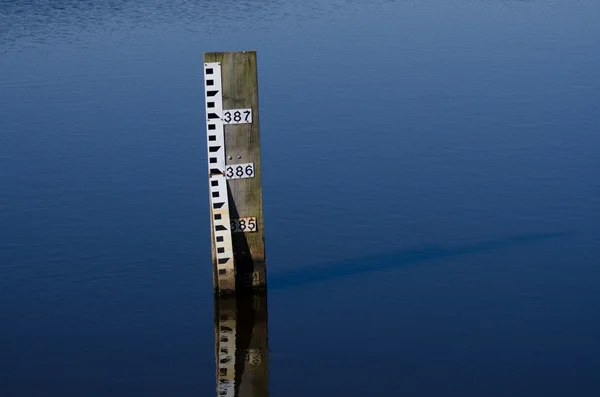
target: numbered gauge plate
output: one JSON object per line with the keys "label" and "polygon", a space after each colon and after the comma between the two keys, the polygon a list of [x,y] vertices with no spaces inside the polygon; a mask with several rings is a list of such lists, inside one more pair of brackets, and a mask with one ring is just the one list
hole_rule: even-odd
{"label": "numbered gauge plate", "polygon": [[252,109],[232,109],[230,110],[223,110],[223,116],[222,118],[223,124],[252,124]]}
{"label": "numbered gauge plate", "polygon": [[235,179],[250,178],[254,177],[255,173],[254,168],[254,163],[244,163],[242,164],[231,164],[226,166],[226,178],[229,180]]}
{"label": "numbered gauge plate", "polygon": [[248,233],[257,231],[257,222],[256,217],[245,217],[243,218],[235,219],[231,219],[231,233]]}

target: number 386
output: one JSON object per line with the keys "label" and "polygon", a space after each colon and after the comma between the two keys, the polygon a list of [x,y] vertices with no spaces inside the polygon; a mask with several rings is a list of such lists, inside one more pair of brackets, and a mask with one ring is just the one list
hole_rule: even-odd
{"label": "number 386", "polygon": [[228,179],[249,178],[254,176],[254,171],[253,164],[245,164],[243,165],[230,165],[226,167],[226,175]]}

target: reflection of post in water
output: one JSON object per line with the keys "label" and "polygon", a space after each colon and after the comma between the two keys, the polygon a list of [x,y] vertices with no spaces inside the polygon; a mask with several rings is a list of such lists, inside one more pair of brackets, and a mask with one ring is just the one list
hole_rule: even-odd
{"label": "reflection of post in water", "polygon": [[267,319],[267,300],[266,293],[261,294],[215,297],[215,340],[217,367],[217,396],[230,397],[268,397],[268,342]]}

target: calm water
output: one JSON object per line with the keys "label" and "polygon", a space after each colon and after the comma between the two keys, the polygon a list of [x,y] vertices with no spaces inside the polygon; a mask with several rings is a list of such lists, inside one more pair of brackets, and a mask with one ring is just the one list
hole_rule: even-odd
{"label": "calm water", "polygon": [[[266,233],[270,290],[268,298],[269,396],[600,396],[600,4],[594,1],[428,0],[352,0],[254,1],[212,0],[32,1],[0,0],[0,396],[215,396],[214,312],[234,308],[236,302],[213,305],[202,81],[202,52],[253,49],[258,50]],[[266,317],[263,301],[255,313],[239,307],[238,332],[267,325],[246,320]],[[246,386],[240,396],[266,397],[265,388]]]}

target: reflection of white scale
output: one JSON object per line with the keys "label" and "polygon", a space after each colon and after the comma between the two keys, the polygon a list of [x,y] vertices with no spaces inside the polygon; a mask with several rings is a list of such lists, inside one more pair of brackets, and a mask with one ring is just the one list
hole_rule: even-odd
{"label": "reflection of white scale", "polygon": [[234,316],[223,315],[219,320],[218,325],[218,340],[217,345],[219,349],[217,353],[218,361],[218,371],[217,375],[218,383],[217,390],[218,396],[229,397],[234,397],[235,391],[235,364],[236,342],[236,320]]}
{"label": "reflection of white scale", "polygon": [[207,136],[211,214],[213,218],[213,233],[215,241],[218,275],[219,279],[235,272],[234,257],[231,235],[232,232],[256,232],[257,222],[255,217],[248,217],[237,219],[230,219],[229,208],[229,200],[227,190],[227,181],[255,177],[254,163],[232,164],[226,164],[224,125],[252,123],[252,109],[239,109],[223,110],[221,64],[220,62],[204,63],[206,115],[207,127]]}
{"label": "reflection of white scale", "polygon": [[216,379],[217,396],[228,397],[268,397],[268,342],[267,305],[266,295],[245,295],[238,297],[217,298],[215,302],[215,348],[217,364]]}

